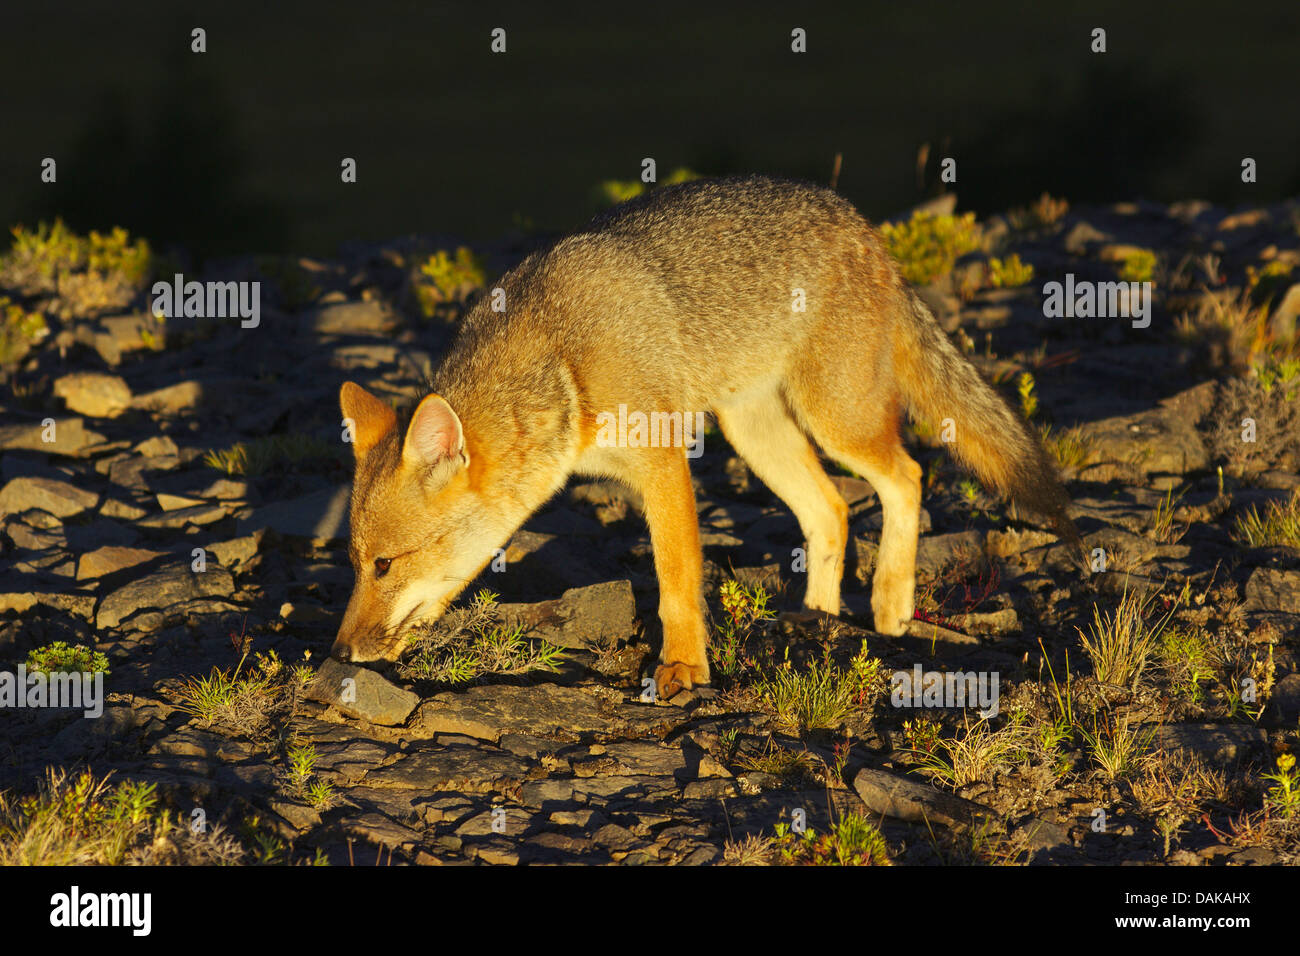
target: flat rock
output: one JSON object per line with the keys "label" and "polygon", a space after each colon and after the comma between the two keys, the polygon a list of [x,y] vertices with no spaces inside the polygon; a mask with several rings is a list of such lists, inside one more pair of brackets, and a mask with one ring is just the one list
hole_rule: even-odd
{"label": "flat rock", "polygon": [[1276,682],[1269,697],[1268,706],[1274,718],[1284,726],[1294,726],[1300,718],[1300,673],[1293,673]]}
{"label": "flat rock", "polygon": [[114,546],[104,546],[80,556],[77,563],[77,572],[76,576],[78,580],[97,578],[165,556],[168,552],[163,552],[137,548]]}
{"label": "flat rock", "polygon": [[962,828],[992,820],[997,816],[992,810],[974,802],[939,790],[927,784],[881,770],[862,768],[854,779],[854,788],[872,813],[892,817],[914,823],[938,823],[949,827]]}
{"label": "flat rock", "polygon": [[88,621],[92,620],[94,614],[95,596],[84,592],[49,591],[48,587],[34,587],[28,590],[11,590],[0,586],[0,613],[11,610],[23,614],[35,607],[42,606],[73,614]]}
{"label": "flat rock", "polygon": [[72,456],[79,454],[86,447],[102,443],[105,439],[103,435],[86,429],[82,418],[55,418],[50,429],[38,422],[23,424],[0,425],[0,450],[30,450]]}
{"label": "flat rock", "polygon": [[223,506],[213,503],[204,503],[195,506],[169,510],[154,514],[147,514],[136,521],[138,527],[153,529],[178,529],[190,524],[201,526],[214,523],[227,517],[228,512]]}
{"label": "flat rock", "polygon": [[555,645],[575,649],[587,649],[599,646],[601,642],[630,637],[634,632],[636,609],[631,583],[625,579],[567,590],[559,599],[529,604],[501,604],[500,609],[503,621],[512,626],[522,624],[529,629],[530,636],[544,639]]}
{"label": "flat rock", "polygon": [[136,581],[121,586],[103,598],[96,613],[95,619],[97,627],[104,628],[116,627],[137,611],[152,609],[164,611],[198,598],[230,595],[235,588],[229,571],[222,568],[210,566],[202,573],[192,572],[188,563],[179,563],[161,569]]}
{"label": "flat rock", "polygon": [[681,710],[675,707],[630,704],[616,710],[604,704],[597,696],[583,689],[551,684],[521,686],[499,685],[472,687],[462,691],[449,691],[435,695],[422,705],[416,724],[423,734],[458,733],[496,743],[506,732],[540,737],[560,735],[569,737],[586,733],[609,733],[625,730],[640,732],[681,717]]}
{"label": "flat rock", "polygon": [[238,523],[237,534],[246,535],[262,529],[272,529],[282,534],[315,539],[347,539],[349,532],[348,516],[350,489],[347,485],[332,489],[326,489],[286,501],[275,502],[254,510],[249,516]]}
{"label": "flat rock", "polygon": [[1083,434],[1093,443],[1089,461],[1133,467],[1146,474],[1158,473],[1178,475],[1208,467],[1209,454],[1195,425],[1208,408],[1213,396],[1213,383],[1209,382],[1163,401],[1158,408],[1136,414],[1109,418],[1082,425]]}
{"label": "flat rock", "polygon": [[75,413],[101,418],[116,418],[130,407],[132,396],[131,390],[120,376],[94,372],[74,372],[61,377],[54,382],[53,391],[56,396],[63,399],[68,408]]}
{"label": "flat rock", "polygon": [[1268,737],[1264,729],[1253,726],[1226,724],[1173,724],[1154,728],[1152,747],[1181,749],[1195,753],[1214,764],[1233,762],[1255,753],[1266,752]]}
{"label": "flat rock", "polygon": [[399,322],[395,314],[381,302],[374,300],[331,304],[311,312],[309,320],[314,331],[321,334],[369,334],[389,332],[397,327]]}
{"label": "flat rock", "polygon": [[320,667],[315,678],[305,692],[307,698],[335,707],[349,716],[388,726],[401,724],[408,718],[421,699],[414,693],[398,687],[371,669],[327,658]]}
{"label": "flat rock", "polygon": [[983,537],[980,531],[970,530],[959,532],[924,536],[918,539],[916,566],[918,572],[936,574],[948,565],[970,555],[980,555],[982,548]]}
{"label": "flat rock", "polygon": [[430,746],[419,749],[397,762],[371,772],[365,776],[365,784],[370,787],[432,791],[452,790],[464,793],[483,793],[508,785],[517,785],[525,780],[531,767],[529,761],[498,750],[460,745],[442,747]]}
{"label": "flat rock", "polygon": [[187,380],[136,396],[132,401],[132,407],[146,411],[167,414],[176,414],[195,409],[203,399],[204,389],[202,383],[192,380]]}
{"label": "flat rock", "polygon": [[10,480],[0,491],[0,513],[13,514],[32,508],[40,509],[61,518],[72,516],[94,507],[99,502],[99,496],[95,493],[78,488],[71,483],[50,478],[32,477],[21,477]]}
{"label": "flat rock", "polygon": [[1250,611],[1270,611],[1275,612],[1300,613],[1300,571],[1285,571],[1269,568],[1256,568],[1246,582],[1244,609]]}

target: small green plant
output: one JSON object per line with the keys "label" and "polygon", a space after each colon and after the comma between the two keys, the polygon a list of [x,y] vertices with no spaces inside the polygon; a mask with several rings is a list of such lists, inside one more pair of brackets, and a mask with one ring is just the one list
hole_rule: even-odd
{"label": "small green plant", "polygon": [[811,827],[797,834],[785,823],[777,824],[773,847],[779,854],[781,862],[785,865],[860,866],[892,865],[885,840],[878,830],[866,818],[854,813],[845,813],[832,824],[828,832],[819,837]]}
{"label": "small green plant", "polygon": [[412,653],[401,666],[401,673],[410,679],[453,685],[469,683],[487,674],[520,674],[535,670],[556,671],[565,658],[563,649],[544,640],[527,638],[525,625],[507,626],[498,622],[497,595],[485,589],[477,594],[469,607],[456,610],[435,624],[414,629],[407,638]]}
{"label": "small green plant", "polygon": [[907,222],[883,224],[880,228],[888,252],[896,260],[905,279],[915,285],[926,285],[949,273],[959,257],[980,248],[983,239],[973,212],[959,216],[940,215],[918,210]]}
{"label": "small green plant", "polygon": [[1261,775],[1264,780],[1274,781],[1276,786],[1270,787],[1265,798],[1265,805],[1271,810],[1279,813],[1287,819],[1294,817],[1300,810],[1300,769],[1296,765],[1296,759],[1293,754],[1285,753],[1276,758],[1277,772]]}
{"label": "small green plant", "polygon": [[119,309],[128,305],[142,289],[152,270],[152,256],[147,241],[131,240],[125,229],[115,228],[105,234],[92,231],[85,237],[79,236],[57,219],[52,226],[41,222],[34,231],[20,225],[12,229],[14,240],[9,252],[0,258],[0,285],[19,290],[25,295],[41,295],[48,298],[42,310],[64,318]]}
{"label": "small green plant", "polygon": [[758,754],[743,753],[737,761],[737,766],[744,771],[768,774],[777,778],[785,785],[793,787],[820,782],[819,773],[820,767],[816,758],[807,751],[797,751],[777,745],[770,737],[762,750]]}
{"label": "small green plant", "polygon": [[1010,210],[1007,216],[1008,224],[1016,231],[1023,231],[1055,225],[1067,214],[1069,206],[1068,201],[1063,198],[1057,199],[1044,192],[1037,201],[1027,207],[1018,207]]}
{"label": "small green plant", "polygon": [[920,717],[914,720],[904,720],[902,727],[902,733],[908,749],[918,754],[927,756],[932,755],[938,750],[941,733],[941,725],[931,717]]}
{"label": "small green plant", "polygon": [[59,673],[102,673],[106,675],[110,673],[107,657],[89,647],[77,645],[70,645],[62,641],[57,641],[43,647],[31,650],[26,660],[26,669],[30,672],[37,672],[46,674]]}
{"label": "small green plant", "polygon": [[1172,486],[1158,503],[1152,513],[1151,522],[1149,533],[1157,542],[1168,543],[1176,542],[1187,531],[1186,527],[1180,532],[1176,532],[1174,526],[1174,515],[1178,505],[1185,493],[1181,492],[1175,498]]}
{"label": "small green plant", "polygon": [[1161,634],[1158,645],[1157,656],[1160,664],[1167,675],[1174,693],[1187,697],[1194,704],[1200,704],[1205,697],[1201,684],[1214,678],[1213,653],[1209,638],[1202,627],[1186,627],[1171,626]]}
{"label": "small green plant", "polygon": [[1257,548],[1268,547],[1282,547],[1300,549],[1300,491],[1295,491],[1285,503],[1268,502],[1262,516],[1254,505],[1236,520],[1235,535],[1238,542],[1244,546]]}
{"label": "small green plant", "polygon": [[1291,275],[1295,267],[1291,264],[1279,259],[1274,259],[1257,268],[1252,265],[1247,265],[1246,270],[1247,276],[1246,291],[1254,300],[1263,304],[1271,303],[1278,293],[1288,288],[1292,282]]}
{"label": "small green plant", "polygon": [[1013,254],[1004,260],[992,256],[989,261],[989,282],[995,288],[1010,288],[1023,286],[1032,281],[1035,273],[1033,266],[1022,262],[1017,254]]}
{"label": "small green plant", "polygon": [[1061,468],[1081,467],[1088,462],[1095,447],[1095,440],[1080,427],[1077,426],[1055,433],[1050,425],[1040,425],[1039,429],[1045,448]]}
{"label": "small green plant", "polygon": [[744,669],[744,644],[756,628],[775,618],[775,613],[768,608],[769,595],[761,583],[748,587],[733,579],[729,579],[719,588],[719,599],[724,613],[718,626],[719,638],[714,643],[716,663],[720,671],[729,678],[733,678]]}
{"label": "small green plant", "polygon": [[1093,664],[1096,680],[1135,690],[1154,651],[1180,602],[1176,600],[1163,616],[1155,618],[1151,611],[1157,595],[1153,593],[1146,598],[1126,588],[1115,610],[1104,613],[1094,604],[1094,621],[1087,634],[1076,627],[1084,648]]}
{"label": "small green plant", "polygon": [[247,653],[243,655],[233,671],[228,672],[214,667],[207,677],[189,677],[179,688],[176,695],[178,709],[197,717],[207,726],[218,723],[250,736],[265,732],[270,728],[273,718],[293,709],[301,691],[315,676],[306,664],[288,668],[273,651],[254,655],[254,666],[241,676]]}
{"label": "small green plant", "polygon": [[1031,372],[1022,372],[1017,381],[1017,389],[1020,401],[1021,410],[1026,420],[1032,420],[1038,411],[1038,401],[1035,392],[1035,382]]}
{"label": "small green plant", "polygon": [[297,789],[303,789],[311,777],[318,757],[313,745],[300,745],[289,749],[287,754],[288,760],[288,770],[291,782]]}
{"label": "small green plant", "polygon": [[838,669],[827,656],[820,661],[814,661],[806,671],[796,670],[788,660],[758,681],[755,688],[766,708],[787,726],[802,729],[835,728],[848,715],[866,707],[874,694],[879,692],[881,663],[866,654],[865,642],[863,649],[847,670]]}
{"label": "small green plant", "polygon": [[0,793],[0,865],[116,865],[125,861],[128,854],[152,826],[157,801],[156,784],[126,781],[111,787],[106,776],[100,779],[87,770],[72,779],[63,771],[51,769],[38,794],[15,799]]}
{"label": "small green plant", "polygon": [[253,477],[272,471],[285,470],[308,461],[326,461],[341,458],[341,447],[310,434],[292,433],[284,435],[269,435],[236,444],[226,449],[211,449],[204,455],[204,461],[208,466],[232,476]]}
{"label": "small green plant", "polygon": [[0,366],[14,364],[22,360],[33,346],[49,335],[49,327],[41,313],[29,312],[5,296],[0,296]]}
{"label": "small green plant", "polygon": [[315,779],[308,784],[305,791],[305,796],[309,804],[317,810],[323,810],[332,805],[335,797],[334,786],[320,779]]}
{"label": "small green plant", "polygon": [[1268,304],[1256,304],[1246,289],[1230,295],[1228,291],[1206,289],[1199,298],[1195,308],[1181,315],[1175,322],[1175,339],[1195,352],[1199,363],[1212,373],[1240,376],[1276,369],[1272,374],[1276,378],[1286,362],[1300,357],[1300,337],[1282,332],[1271,324]]}
{"label": "small green plant", "polygon": [[1252,366],[1260,386],[1265,394],[1270,394],[1274,388],[1279,386],[1283,389],[1287,401],[1294,401],[1300,392],[1300,358],[1285,358],[1279,359],[1273,356],[1268,356],[1259,360]]}
{"label": "small green plant", "polygon": [[324,809],[332,804],[334,796],[334,788],[329,783],[313,777],[318,755],[312,744],[289,747],[286,754],[287,772],[290,792],[295,796],[302,797],[313,807],[319,810]]}
{"label": "small green plant", "polygon": [[1156,252],[1146,249],[1136,249],[1126,253],[1122,259],[1118,277],[1128,282],[1152,282],[1157,262]]}
{"label": "small green plant", "polygon": [[422,314],[427,318],[433,317],[439,306],[450,302],[461,301],[472,292],[486,283],[486,273],[483,261],[466,246],[460,246],[450,256],[446,250],[438,250],[419,267],[415,291]]}
{"label": "small green plant", "polygon": [[925,742],[929,750],[915,749],[911,751],[918,769],[932,780],[954,789],[976,781],[989,781],[997,771],[1007,769],[1024,760],[1030,738],[1024,720],[1014,719],[997,731],[992,730],[989,721],[979,718],[972,727],[968,719],[963,733],[952,738],[937,737]]}
{"label": "small green plant", "polygon": [[1080,734],[1090,750],[1094,761],[1111,781],[1127,775],[1138,768],[1141,759],[1149,750],[1155,731],[1154,727],[1143,728],[1132,726],[1126,722],[1104,718],[1099,722],[1095,722],[1093,730],[1080,729]]}

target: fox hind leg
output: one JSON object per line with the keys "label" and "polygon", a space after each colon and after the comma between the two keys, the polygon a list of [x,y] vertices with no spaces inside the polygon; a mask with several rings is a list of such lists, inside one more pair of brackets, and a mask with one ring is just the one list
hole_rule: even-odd
{"label": "fox hind leg", "polygon": [[840,608],[840,591],[847,537],[847,506],[818,461],[817,453],[791,414],[782,395],[775,390],[763,395],[715,406],[715,412],[724,435],[757,476],[771,491],[784,501],[797,518],[808,545],[805,608],[838,615]]}
{"label": "fox hind leg", "polygon": [[828,402],[809,402],[801,415],[814,438],[829,455],[865,479],[875,488],[883,508],[883,529],[872,586],[872,606],[875,629],[882,634],[900,636],[913,616],[915,595],[915,568],[921,495],[921,467],[903,449],[898,430],[900,411],[897,402],[886,402],[883,415],[880,402],[855,402],[852,407]]}

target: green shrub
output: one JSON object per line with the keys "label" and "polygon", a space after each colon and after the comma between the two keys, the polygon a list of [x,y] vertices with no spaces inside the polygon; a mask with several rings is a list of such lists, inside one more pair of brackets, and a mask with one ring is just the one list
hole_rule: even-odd
{"label": "green shrub", "polygon": [[913,285],[927,285],[951,271],[958,257],[981,248],[981,233],[973,212],[959,216],[943,215],[918,211],[908,221],[900,223],[884,223],[880,228],[887,250],[896,261],[904,278]]}
{"label": "green shrub", "polygon": [[62,641],[57,641],[43,647],[34,649],[29,652],[26,662],[26,667],[29,672],[52,673],[110,673],[108,660],[105,655],[85,646],[70,645]]}

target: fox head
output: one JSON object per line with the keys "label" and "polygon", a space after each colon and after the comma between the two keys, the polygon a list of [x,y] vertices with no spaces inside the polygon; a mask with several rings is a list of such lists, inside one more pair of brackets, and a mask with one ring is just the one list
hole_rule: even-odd
{"label": "fox head", "polygon": [[428,394],[415,409],[403,435],[390,405],[349,381],[342,386],[340,400],[343,416],[352,423],[355,472],[351,496],[349,553],[356,581],[331,653],[336,659],[358,662],[396,659],[402,652],[405,633],[415,624],[436,619],[489,561],[511,529],[497,529],[476,488],[473,458],[460,417],[442,397]]}

